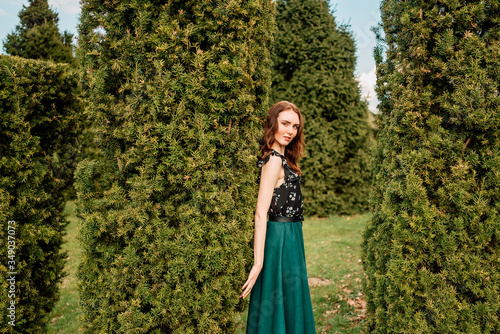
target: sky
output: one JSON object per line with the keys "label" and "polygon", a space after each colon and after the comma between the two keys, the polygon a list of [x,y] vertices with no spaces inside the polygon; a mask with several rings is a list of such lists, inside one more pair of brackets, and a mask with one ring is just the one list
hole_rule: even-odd
{"label": "sky", "polygon": [[380,0],[330,0],[332,10],[338,24],[349,24],[356,42],[356,51],[357,61],[355,73],[360,85],[362,96],[367,100],[369,109],[372,113],[377,113],[377,99],[374,88],[376,81],[375,63],[373,57],[373,50],[376,44],[375,36],[370,27],[376,26],[380,21]]}
{"label": "sky", "polygon": [[[379,10],[380,0],[330,0],[330,5],[338,24],[349,24],[357,45],[357,61],[355,73],[360,85],[362,95],[368,102],[370,111],[376,112],[377,99],[373,87],[376,81],[375,68],[375,64],[373,58],[373,49],[376,43],[371,27],[376,25],[380,20],[380,12]],[[0,0],[0,53],[4,53],[3,46],[3,41],[8,33],[12,32],[15,27],[19,22],[18,14],[23,5],[28,5],[28,0]],[[49,0],[49,5],[57,11],[59,15],[59,25],[60,31],[68,30],[71,33],[77,35],[77,27],[80,11],[79,0]]]}

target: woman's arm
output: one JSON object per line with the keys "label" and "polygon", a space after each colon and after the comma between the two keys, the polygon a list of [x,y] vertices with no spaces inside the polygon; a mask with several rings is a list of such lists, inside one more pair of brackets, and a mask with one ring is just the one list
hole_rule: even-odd
{"label": "woman's arm", "polygon": [[272,199],[275,184],[277,183],[282,167],[282,161],[280,157],[271,155],[269,161],[262,166],[261,176],[259,188],[255,218],[254,252],[254,264],[247,280],[242,288],[244,290],[240,297],[244,298],[249,294],[255,283],[259,275],[262,268],[264,257],[264,251],[266,231],[266,218]]}

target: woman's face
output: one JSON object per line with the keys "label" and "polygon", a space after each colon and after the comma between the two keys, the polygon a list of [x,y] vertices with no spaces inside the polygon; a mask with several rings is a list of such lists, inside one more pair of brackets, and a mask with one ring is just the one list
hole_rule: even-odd
{"label": "woman's face", "polygon": [[285,146],[289,144],[293,140],[297,134],[299,127],[299,116],[292,109],[288,109],[283,111],[278,114],[278,126],[277,130],[274,135],[274,139],[281,145]]}

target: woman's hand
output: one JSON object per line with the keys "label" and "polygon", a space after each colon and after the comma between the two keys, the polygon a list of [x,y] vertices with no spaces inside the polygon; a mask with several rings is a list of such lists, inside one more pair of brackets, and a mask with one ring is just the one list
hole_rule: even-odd
{"label": "woman's hand", "polygon": [[240,298],[244,298],[249,294],[253,287],[259,275],[262,268],[262,266],[256,265],[254,265],[251,270],[248,278],[242,288],[243,292],[240,296]]}

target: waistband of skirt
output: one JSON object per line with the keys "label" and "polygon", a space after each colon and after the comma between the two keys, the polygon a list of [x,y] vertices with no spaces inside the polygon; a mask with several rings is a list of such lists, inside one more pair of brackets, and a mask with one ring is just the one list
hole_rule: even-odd
{"label": "waistband of skirt", "polygon": [[287,217],[283,216],[277,216],[269,215],[269,221],[280,222],[301,222],[301,220],[300,216]]}

